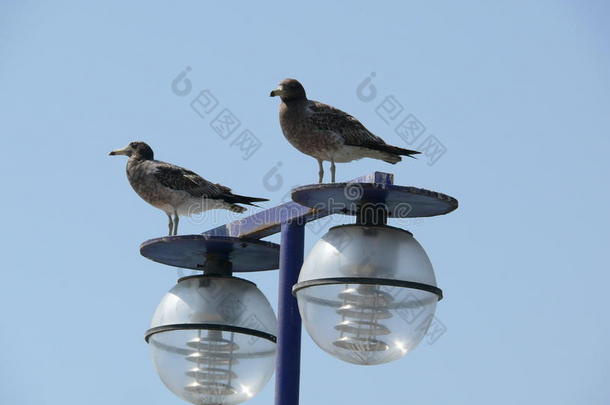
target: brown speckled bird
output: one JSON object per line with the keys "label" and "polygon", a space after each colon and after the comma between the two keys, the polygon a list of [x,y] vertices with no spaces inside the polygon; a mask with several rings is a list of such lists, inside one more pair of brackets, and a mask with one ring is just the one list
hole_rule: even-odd
{"label": "brown speckled bird", "polygon": [[166,213],[169,219],[169,235],[177,235],[179,216],[188,216],[212,209],[224,209],[239,213],[246,212],[246,208],[237,204],[256,206],[254,202],[268,201],[267,199],[238,195],[232,193],[231,189],[220,184],[210,182],[191,171],[181,167],[154,159],[153,151],[145,142],[131,142],[127,147],[108,153],[112,155],[123,155],[128,156],[127,169],[127,177],[132,187],[140,197],[153,206],[160,209]]}
{"label": "brown speckled bird", "polygon": [[315,158],[319,165],[319,183],[322,183],[324,174],[323,161],[330,161],[331,181],[335,183],[335,163],[343,163],[367,157],[381,160],[393,164],[401,161],[401,155],[412,157],[420,152],[406,149],[386,144],[381,138],[373,134],[368,130],[354,117],[336,108],[320,102],[307,99],[304,87],[296,79],[284,79],[277,88],[271,92],[270,97],[279,96],[282,101],[280,105],[280,124],[285,137],[299,151]]}

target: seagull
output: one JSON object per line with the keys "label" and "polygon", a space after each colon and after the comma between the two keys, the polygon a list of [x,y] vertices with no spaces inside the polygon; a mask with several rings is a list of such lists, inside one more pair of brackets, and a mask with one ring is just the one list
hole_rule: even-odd
{"label": "seagull", "polygon": [[279,114],[281,127],[284,135],[291,144],[301,152],[313,157],[318,161],[319,169],[319,183],[323,182],[324,173],[323,161],[330,161],[331,181],[335,183],[335,163],[343,163],[367,157],[381,160],[393,164],[401,161],[401,155],[412,157],[420,152],[406,149],[386,144],[382,139],[369,131],[354,117],[332,106],[316,101],[307,99],[304,87],[296,79],[284,79],[276,89],[270,92],[270,97],[279,96],[282,101]]}
{"label": "seagull", "polygon": [[268,199],[243,196],[232,193],[230,188],[210,182],[191,171],[181,167],[154,159],[154,153],[150,146],[143,142],[131,142],[127,147],[110,152],[109,155],[124,155],[129,157],[126,169],[128,179],[132,187],[140,197],[153,206],[162,210],[166,213],[169,219],[168,227],[170,236],[177,234],[179,216],[188,216],[212,209],[224,209],[239,213],[246,212],[246,208],[236,204],[243,204],[255,206],[254,202],[268,201]]}

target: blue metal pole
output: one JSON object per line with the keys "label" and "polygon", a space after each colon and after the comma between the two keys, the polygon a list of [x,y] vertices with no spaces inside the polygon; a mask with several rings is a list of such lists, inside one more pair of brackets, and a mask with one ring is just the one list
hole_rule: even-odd
{"label": "blue metal pole", "polygon": [[276,363],[276,382],[275,405],[298,405],[299,400],[301,329],[301,320],[296,299],[292,296],[292,287],[298,280],[298,276],[303,262],[304,250],[304,221],[282,223],[281,228],[280,267],[279,282],[277,354]]}

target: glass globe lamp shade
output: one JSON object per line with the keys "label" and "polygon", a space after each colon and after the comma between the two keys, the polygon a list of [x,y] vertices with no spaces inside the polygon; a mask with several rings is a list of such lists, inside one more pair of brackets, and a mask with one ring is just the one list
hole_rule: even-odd
{"label": "glass globe lamp shade", "polygon": [[434,315],[437,302],[443,295],[437,286],[432,266],[426,253],[410,232],[389,226],[366,226],[355,224],[334,227],[316,243],[305,260],[301,270],[298,282],[293,289],[298,301],[299,310],[307,331],[318,346],[335,357],[354,364],[369,365],[386,363],[400,358],[417,346],[426,333]]}
{"label": "glass globe lamp shade", "polygon": [[153,363],[162,381],[174,394],[191,403],[201,405],[231,405],[240,403],[252,397],[263,388],[273,374],[276,347],[275,340],[277,321],[271,306],[260,290],[251,282],[234,277],[201,275],[182,278],[163,298],[156,310],[149,330],[146,334],[146,339],[150,345]]}

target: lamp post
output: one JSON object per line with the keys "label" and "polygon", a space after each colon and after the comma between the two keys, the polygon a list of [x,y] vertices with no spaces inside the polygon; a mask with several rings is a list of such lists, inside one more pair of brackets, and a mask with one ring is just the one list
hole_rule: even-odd
{"label": "lamp post", "polygon": [[[176,236],[153,239],[142,244],[141,255],[164,264],[203,271],[203,275],[182,278],[161,302],[145,337],[152,347],[154,363],[164,383],[175,393],[188,401],[199,404],[234,404],[244,401],[260,390],[270,375],[269,360],[276,352],[276,405],[297,405],[299,394],[301,315],[309,333],[318,346],[337,358],[356,364],[379,364],[400,358],[415,347],[425,334],[429,324],[410,325],[405,314],[409,311],[422,311],[431,320],[438,300],[442,298],[429,260],[423,249],[408,231],[388,226],[387,219],[441,215],[457,209],[457,200],[446,195],[412,187],[394,186],[392,174],[376,172],[345,183],[320,184],[296,188],[292,193],[292,201],[197,235]],[[278,302],[278,325],[265,297],[250,283],[232,276],[233,272],[270,270],[280,267]],[[304,263],[304,227],[306,223],[334,214],[354,215],[357,223],[332,228],[314,247]],[[281,246],[259,239],[281,232]],[[197,360],[195,369],[184,366],[189,357]],[[239,362],[244,379],[232,368],[235,361]],[[228,307],[217,300],[232,294]],[[240,311],[248,299],[248,312]],[[218,370],[219,358],[226,367]]]}

